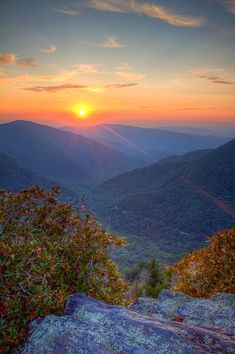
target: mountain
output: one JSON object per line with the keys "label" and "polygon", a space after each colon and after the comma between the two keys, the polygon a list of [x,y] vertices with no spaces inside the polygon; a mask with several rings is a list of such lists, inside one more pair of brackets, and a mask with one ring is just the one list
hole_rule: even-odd
{"label": "mountain", "polygon": [[44,179],[28,168],[20,165],[18,161],[10,156],[0,152],[0,167],[1,165],[0,174],[0,189],[8,189],[14,192],[18,191],[20,189],[28,188],[34,185],[41,186],[39,187],[47,188],[51,185]]}
{"label": "mountain", "polygon": [[[153,247],[163,260],[168,261],[175,260],[189,251],[203,245],[206,236],[222,229],[232,227],[235,222],[235,139],[211,151],[198,151],[179,157],[172,157],[161,161],[150,166],[117,176],[105,182],[96,188],[92,197],[95,204],[95,212],[100,219],[114,230],[127,236],[131,242],[135,242],[139,258],[141,250],[145,257],[148,253],[144,251],[148,248],[153,255]],[[136,257],[132,248],[132,256]],[[121,260],[125,263],[125,256]]]}
{"label": "mountain", "polygon": [[182,154],[194,150],[215,148],[229,140],[229,138],[219,137],[211,135],[202,135],[185,132],[176,132],[165,129],[151,128],[143,128],[131,126],[114,124],[106,124],[94,126],[64,127],[63,129],[67,131],[71,131],[97,140],[105,144],[121,151],[124,151],[140,158],[147,164],[156,161],[173,154]]}
{"label": "mountain", "polygon": [[26,121],[17,121],[0,125],[0,151],[10,154],[25,165],[31,168],[44,177],[48,179],[52,179],[70,188],[77,189],[97,183],[115,175],[142,165],[138,159],[110,148],[93,140],[80,135],[74,134],[50,127]]}

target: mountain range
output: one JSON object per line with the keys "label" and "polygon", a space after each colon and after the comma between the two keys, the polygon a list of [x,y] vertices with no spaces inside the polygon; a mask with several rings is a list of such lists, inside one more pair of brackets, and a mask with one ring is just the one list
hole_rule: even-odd
{"label": "mountain range", "polygon": [[155,254],[167,261],[175,260],[187,252],[204,244],[206,237],[217,231],[234,226],[235,220],[235,140],[232,140],[218,148],[210,151],[206,150],[197,151],[180,156],[173,156],[162,160],[147,167],[138,169],[115,177],[106,181],[95,189],[92,196],[92,205],[95,205],[95,211],[99,218],[113,230],[126,236],[136,247],[132,249],[133,259],[137,253],[139,258],[144,252],[144,257],[148,254]]}
{"label": "mountain range", "polygon": [[137,158],[111,148],[92,139],[79,135],[27,121],[16,121],[0,125],[0,151],[10,155],[18,160],[22,164],[31,169],[44,178],[55,181],[59,184],[63,185],[75,191],[80,191],[115,175],[142,165],[142,162]]}
{"label": "mountain range", "polygon": [[[184,134],[160,129],[140,128],[118,125],[110,125],[72,129],[77,132],[66,131],[28,121],[16,121],[0,125],[0,188],[7,188],[14,191],[36,185],[49,189],[53,185],[61,185],[66,197],[73,198],[85,193],[85,198],[89,208],[93,210],[100,221],[109,228],[127,237],[130,242],[129,248],[125,251],[121,251],[118,258],[124,266],[148,258],[159,258],[166,262],[172,262],[187,252],[204,244],[206,237],[214,232],[234,225],[235,219],[235,141],[227,138],[203,135]],[[156,162],[149,164],[152,159]]]}
{"label": "mountain range", "polygon": [[[188,132],[172,131],[166,129],[152,128],[146,128],[115,124],[105,124],[101,125],[91,126],[65,127],[62,129],[74,132],[96,140],[113,148],[137,157],[142,160],[145,165],[156,161],[173,154],[182,154],[193,150],[202,149],[215,148],[229,140],[229,138],[215,136],[208,134],[207,135],[193,134]],[[200,130],[194,130],[197,132]]]}

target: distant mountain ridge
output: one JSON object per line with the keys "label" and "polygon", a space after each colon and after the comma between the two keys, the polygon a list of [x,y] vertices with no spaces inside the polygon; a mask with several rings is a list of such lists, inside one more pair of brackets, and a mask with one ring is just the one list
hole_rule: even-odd
{"label": "distant mountain ridge", "polygon": [[91,126],[87,127],[83,126],[77,127],[64,127],[63,129],[67,131],[71,131],[97,140],[107,145],[141,158],[147,164],[156,161],[173,154],[182,154],[192,150],[216,148],[229,140],[229,138],[220,137],[211,135],[204,135],[194,134],[187,132],[179,132],[156,128],[142,128],[133,126],[114,124],[102,124],[104,125]]}
{"label": "distant mountain ridge", "polygon": [[51,179],[70,188],[79,190],[83,188],[100,182],[112,176],[137,167],[143,164],[138,159],[134,157],[108,147],[93,140],[80,135],[67,132],[54,128],[27,121],[16,121],[0,125],[0,151],[9,154],[28,167],[31,168],[46,179]]}
{"label": "distant mountain ridge", "polygon": [[138,169],[115,177],[98,186],[94,192],[95,211],[102,221],[119,233],[131,235],[133,241],[138,243],[142,237],[149,241],[157,248],[169,255],[169,259],[175,259],[193,249],[203,245],[206,236],[222,229],[234,226],[235,222],[235,139],[214,150],[194,152],[183,156],[179,158],[173,157],[159,162],[147,167]]}

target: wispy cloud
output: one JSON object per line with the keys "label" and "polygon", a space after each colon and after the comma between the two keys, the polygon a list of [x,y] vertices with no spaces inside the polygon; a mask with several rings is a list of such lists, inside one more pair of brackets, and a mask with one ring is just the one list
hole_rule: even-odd
{"label": "wispy cloud", "polygon": [[175,110],[180,111],[200,111],[209,110],[213,110],[216,109],[212,107],[200,108],[195,108],[187,107],[185,108],[178,108]]}
{"label": "wispy cloud", "polygon": [[42,52],[47,53],[55,53],[56,52],[58,48],[54,45],[50,44],[47,48],[41,49]]}
{"label": "wispy cloud", "polygon": [[66,15],[75,16],[79,15],[79,12],[76,10],[68,7],[65,7],[61,8],[55,8],[54,10],[58,12]]}
{"label": "wispy cloud", "polygon": [[124,71],[117,71],[116,73],[115,71],[115,76],[120,77],[120,78],[132,81],[135,80],[140,80],[144,78],[145,76],[144,74],[140,73],[136,73]]}
{"label": "wispy cloud", "polygon": [[112,0],[88,0],[87,2],[88,6],[94,8],[98,10],[104,11],[117,12],[128,12],[128,4],[129,0],[124,1]]}
{"label": "wispy cloud", "polygon": [[235,0],[222,0],[222,2],[226,8],[228,12],[231,12],[229,13],[235,14]]}
{"label": "wispy cloud", "polygon": [[14,53],[0,53],[0,65],[5,66],[18,66],[23,68],[36,67],[37,65],[34,58],[17,58],[16,54]]}
{"label": "wispy cloud", "polygon": [[76,69],[77,68],[79,72],[81,72],[85,74],[93,74],[98,73],[98,71],[93,65],[89,64],[78,64],[80,65],[76,65]]}
{"label": "wispy cloud", "polygon": [[127,83],[125,84],[109,84],[99,87],[94,86],[90,86],[75,84],[67,84],[52,86],[38,86],[23,88],[24,90],[36,92],[42,92],[53,93],[64,90],[72,89],[85,90],[93,92],[100,93],[104,91],[104,89],[109,88],[118,89],[131,87],[139,85],[136,83]]}
{"label": "wispy cloud", "polygon": [[190,72],[191,77],[197,78],[208,81],[209,83],[214,84],[230,85],[234,85],[235,83],[229,80],[226,80],[224,77],[224,70],[222,69],[201,69]]}
{"label": "wispy cloud", "polygon": [[116,12],[121,13],[134,13],[140,15],[144,15],[153,18],[159,19],[164,21],[170,24],[175,26],[192,27],[198,27],[203,25],[205,21],[202,17],[195,17],[183,15],[179,14],[175,11],[162,6],[151,3],[136,1],[138,0],[86,0],[85,4],[89,7],[97,10],[104,11]]}
{"label": "wispy cloud", "polygon": [[4,70],[0,69],[0,76],[2,76],[11,74],[13,73],[9,70]]}
{"label": "wispy cloud", "polygon": [[83,85],[67,84],[62,84],[64,85],[50,86],[38,86],[26,88],[23,89],[26,90],[38,92],[57,92],[62,90],[71,89],[85,89],[88,87]]}
{"label": "wispy cloud", "polygon": [[38,65],[37,66],[36,62],[34,58],[21,58],[16,60],[16,65],[17,65],[23,68],[37,67]]}
{"label": "wispy cloud", "polygon": [[15,75],[11,75],[14,73],[11,71],[5,71],[4,76],[0,77],[0,84],[3,86],[13,86],[24,85],[27,83],[53,83],[62,82],[66,80],[68,80],[78,75],[77,69],[72,71],[62,71],[56,74],[52,75],[31,75],[27,74]]}
{"label": "wispy cloud", "polygon": [[139,84],[137,83],[127,83],[125,84],[110,84],[103,86],[106,88],[119,88],[117,89],[121,88],[124,88],[136,86]]}
{"label": "wispy cloud", "polygon": [[125,46],[121,44],[116,38],[116,37],[111,36],[107,36],[103,42],[94,44],[94,46],[101,48],[114,49],[120,48]]}
{"label": "wispy cloud", "polygon": [[217,84],[234,85],[234,82],[229,81],[225,80],[218,76],[200,75],[202,76],[198,76],[198,78],[204,79],[210,82],[211,83]]}
{"label": "wispy cloud", "polygon": [[128,62],[125,62],[115,68],[117,71],[124,71],[131,70],[132,68]]}
{"label": "wispy cloud", "polygon": [[16,54],[14,53],[0,53],[0,65],[4,66],[8,66],[15,65],[16,59]]}

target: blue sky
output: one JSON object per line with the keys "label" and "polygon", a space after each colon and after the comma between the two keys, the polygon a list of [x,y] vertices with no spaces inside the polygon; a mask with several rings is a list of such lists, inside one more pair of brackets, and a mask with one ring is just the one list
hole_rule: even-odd
{"label": "blue sky", "polygon": [[[43,0],[39,1],[17,0],[0,2],[0,89],[7,99],[0,107],[0,117],[29,116],[37,111],[40,105],[42,118],[50,115],[70,117],[75,104],[89,104],[95,117],[116,118],[129,117],[159,119],[178,119],[181,108],[184,118],[205,119],[223,119],[234,120],[235,46],[235,0],[94,0],[62,1]],[[19,112],[5,105],[14,100],[19,107]],[[27,111],[26,102],[30,105]]]}

